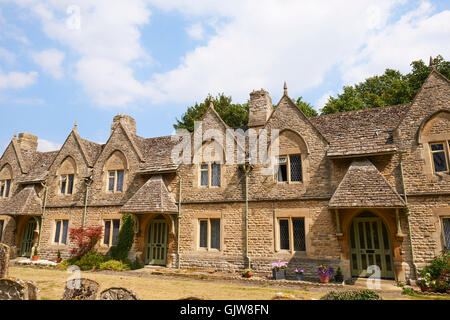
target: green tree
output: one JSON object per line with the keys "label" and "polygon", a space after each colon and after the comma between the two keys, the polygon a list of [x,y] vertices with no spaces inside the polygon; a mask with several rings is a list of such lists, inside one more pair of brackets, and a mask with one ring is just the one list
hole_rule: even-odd
{"label": "green tree", "polygon": [[111,247],[111,254],[112,258],[118,260],[125,261],[132,246],[134,239],[134,222],[130,214],[124,214],[122,218],[123,223],[119,233],[118,242],[116,246]]}
{"label": "green tree", "polygon": [[[214,108],[225,123],[231,127],[239,127],[246,126],[248,122],[248,113],[249,115],[248,103],[242,104],[233,104],[231,96],[226,96],[222,93],[214,98]],[[212,96],[208,95],[202,103],[196,103],[194,106],[188,107],[187,111],[182,115],[181,119],[176,119],[177,123],[173,125],[175,129],[185,129],[192,132],[194,129],[194,121],[201,121],[209,107]]]}
{"label": "green tree", "polygon": [[303,97],[299,97],[296,101],[296,104],[299,109],[303,111],[303,112],[307,117],[311,117],[319,115],[318,114],[317,112],[310,103],[303,101]]}
{"label": "green tree", "polygon": [[[405,75],[396,70],[390,69],[386,69],[383,75],[371,77],[360,83],[353,86],[343,86],[343,94],[339,94],[336,98],[330,97],[327,103],[321,111],[323,114],[327,114],[357,110],[403,104],[411,102],[430,73],[430,68],[421,60],[411,62],[411,72]],[[432,60],[435,66],[438,71],[448,78],[450,77],[450,62],[445,60],[440,54]]]}

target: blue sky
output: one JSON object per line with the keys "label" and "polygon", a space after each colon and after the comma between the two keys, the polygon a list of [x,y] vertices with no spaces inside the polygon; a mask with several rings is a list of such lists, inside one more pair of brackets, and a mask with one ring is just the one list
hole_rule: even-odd
{"label": "blue sky", "polygon": [[172,125],[187,107],[203,100],[208,93],[216,94],[222,92],[233,97],[234,102],[245,102],[252,90],[263,88],[269,91],[275,104],[281,98],[283,82],[287,81],[289,93],[292,98],[302,97],[319,109],[330,95],[336,95],[343,85],[356,83],[389,67],[408,73],[410,62],[439,54],[450,60],[450,2],[446,0],[423,1],[403,0],[322,0],[318,1],[278,0],[221,1],[215,0],[124,0],[47,0],[0,0],[0,110],[0,147],[3,151],[15,132],[28,132],[39,136],[39,150],[46,151],[57,148],[64,142],[77,120],[80,134],[84,138],[102,143],[107,140],[113,116],[122,112],[132,115],[137,121],[138,134],[145,137],[167,135],[173,132]]}

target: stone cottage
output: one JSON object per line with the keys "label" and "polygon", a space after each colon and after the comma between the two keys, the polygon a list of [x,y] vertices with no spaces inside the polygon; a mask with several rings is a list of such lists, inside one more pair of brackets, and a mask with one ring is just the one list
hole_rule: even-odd
{"label": "stone cottage", "polygon": [[[11,246],[14,256],[29,256],[36,246],[42,258],[55,259],[58,249],[66,259],[72,246],[68,236],[70,228],[84,226],[104,226],[104,233],[98,249],[105,254],[117,241],[123,214],[131,214],[135,224],[135,240],[129,256],[148,264],[179,268],[204,268],[237,272],[249,267],[258,272],[271,272],[271,262],[283,260],[288,262],[288,276],[292,276],[295,268],[304,268],[306,278],[317,278],[317,266],[323,263],[336,268],[340,266],[346,278],[368,276],[368,266],[378,265],[382,278],[404,281],[414,277],[415,272],[450,244],[450,82],[431,65],[430,74],[417,95],[410,104],[306,118],[288,95],[287,88],[275,109],[268,93],[263,90],[250,93],[248,128],[258,133],[278,130],[279,134],[267,146],[278,145],[278,155],[273,166],[273,174],[267,174],[265,164],[253,162],[247,145],[248,139],[225,139],[228,128],[211,105],[194,133],[179,137],[142,138],[136,134],[136,121],[126,114],[114,117],[108,142],[100,144],[83,139],[75,126],[59,151],[37,152],[37,136],[26,133],[15,135],[0,159],[0,241]],[[227,163],[217,148],[197,163],[175,162],[172,152],[188,138],[212,129],[215,134],[202,136],[200,143],[188,142],[179,154],[188,159],[201,155],[213,145],[228,146],[244,149],[245,159],[240,163]]]}

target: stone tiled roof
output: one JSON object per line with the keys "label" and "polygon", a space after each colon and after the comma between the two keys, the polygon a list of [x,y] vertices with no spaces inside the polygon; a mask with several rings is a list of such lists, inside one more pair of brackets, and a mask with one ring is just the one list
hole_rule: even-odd
{"label": "stone tiled roof", "polygon": [[87,140],[80,138],[79,139],[80,142],[83,146],[84,151],[85,149],[85,155],[89,164],[89,165],[93,166],[93,165],[96,161],[102,151],[103,145]]}
{"label": "stone tiled roof", "polygon": [[34,152],[34,160],[30,172],[19,179],[19,183],[34,183],[42,181],[46,179],[48,173],[48,169],[51,164],[54,160],[58,153],[58,151],[54,151],[50,152]]}
{"label": "stone tiled roof", "polygon": [[179,139],[172,140],[172,136],[167,136],[152,138],[144,138],[137,136],[135,138],[136,144],[140,150],[145,160],[140,166],[140,171],[158,171],[173,170],[178,168],[178,165],[174,163],[171,158],[171,153],[175,145],[181,140]]}
{"label": "stone tiled roof", "polygon": [[337,157],[370,154],[375,153],[386,153],[393,152],[397,150],[393,135],[397,126],[409,108],[409,104],[377,108],[319,116],[310,118],[311,122],[320,130],[330,143],[327,155],[331,157]]}
{"label": "stone tiled roof", "polygon": [[373,207],[382,208],[405,207],[406,205],[404,201],[377,169],[368,159],[353,161],[347,172],[329,202],[329,208],[342,208]]}
{"label": "stone tiled roof", "polygon": [[121,212],[136,213],[168,212],[177,212],[178,208],[172,195],[168,190],[166,185],[161,175],[155,175],[150,178],[128,201],[121,209]]}
{"label": "stone tiled roof", "polygon": [[34,185],[26,185],[21,191],[16,194],[6,203],[0,208],[0,214],[9,215],[40,215],[41,213],[42,204],[40,199],[37,194]]}

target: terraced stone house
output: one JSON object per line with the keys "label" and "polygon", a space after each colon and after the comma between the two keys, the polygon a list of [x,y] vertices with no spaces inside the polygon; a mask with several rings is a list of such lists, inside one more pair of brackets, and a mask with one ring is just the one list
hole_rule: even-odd
{"label": "terraced stone house", "polygon": [[[42,258],[54,259],[59,249],[66,258],[72,246],[67,235],[71,227],[104,225],[104,233],[98,249],[106,254],[117,241],[124,213],[132,214],[135,224],[135,239],[130,256],[148,264],[161,265],[171,268],[202,268],[239,272],[249,266],[257,272],[271,273],[271,261],[288,260],[288,276],[293,276],[295,267],[304,268],[306,278],[317,278],[317,265],[324,263],[335,268],[340,266],[346,278],[368,276],[367,268],[372,265],[379,266],[382,278],[404,281],[414,277],[414,272],[450,244],[450,82],[431,65],[431,71],[421,90],[410,104],[307,118],[289,97],[286,89],[275,110],[268,92],[261,90],[250,93],[250,110],[248,128],[258,130],[279,130],[279,154],[273,175],[263,174],[263,164],[226,164],[217,153],[197,164],[176,164],[171,156],[173,150],[184,138],[163,137],[143,138],[136,134],[136,121],[128,115],[114,116],[109,139],[104,145],[82,139],[75,126],[59,151],[37,152],[37,136],[25,133],[14,136],[0,159],[0,240],[11,246],[16,256],[28,256],[37,245]],[[225,134],[229,128],[211,106],[205,115],[200,130],[214,129]],[[215,136],[202,140],[200,147],[194,149],[194,155],[212,144],[238,144],[237,140],[219,141]]]}

